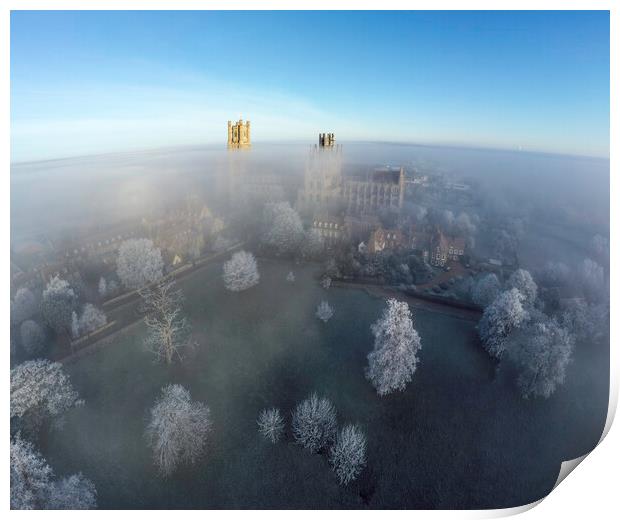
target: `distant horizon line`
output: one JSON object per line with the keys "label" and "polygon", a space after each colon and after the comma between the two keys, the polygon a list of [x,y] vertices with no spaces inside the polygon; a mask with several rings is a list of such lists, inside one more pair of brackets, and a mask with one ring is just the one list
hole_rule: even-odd
{"label": "distant horizon line", "polygon": [[[116,155],[126,155],[139,153],[154,152],[160,150],[169,150],[192,149],[221,146],[223,151],[234,153],[240,153],[249,152],[255,144],[267,144],[271,145],[278,144],[306,144],[310,147],[319,143],[292,139],[290,140],[260,140],[252,142],[250,147],[242,150],[228,149],[225,143],[207,142],[200,143],[143,147],[112,151],[87,153],[83,154],[28,160],[10,161],[10,167],[42,163],[81,159],[92,157],[102,157]],[[379,144],[401,146],[413,146],[427,148],[439,148],[480,151],[522,153],[527,154],[567,157],[572,158],[610,161],[610,156],[593,155],[529,149],[522,149],[476,145],[441,143],[429,143],[408,141],[374,140],[360,139],[362,140],[350,140],[336,141],[336,145],[345,143],[352,144]]]}

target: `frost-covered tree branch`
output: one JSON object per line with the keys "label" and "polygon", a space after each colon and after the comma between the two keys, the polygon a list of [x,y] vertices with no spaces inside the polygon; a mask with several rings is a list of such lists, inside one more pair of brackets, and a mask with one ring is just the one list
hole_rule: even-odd
{"label": "frost-covered tree branch", "polygon": [[273,443],[277,443],[283,433],[285,424],[279,409],[275,408],[265,409],[260,412],[257,422],[260,434]]}
{"label": "frost-covered tree branch", "polygon": [[327,301],[321,301],[317,308],[316,313],[317,318],[325,323],[330,320],[334,313],[333,309]]}
{"label": "frost-covered tree branch", "polygon": [[223,277],[224,283],[227,289],[234,292],[239,292],[250,288],[258,283],[260,278],[257,267],[256,261],[254,257],[251,253],[244,251],[238,251],[232,255],[231,259],[224,264],[223,269]]}
{"label": "frost-covered tree branch", "polygon": [[55,481],[53,471],[42,456],[37,452],[32,444],[23,440],[18,434],[10,443],[10,503],[12,509],[96,509],[96,490],[94,484],[80,473]]}
{"label": "frost-covered tree branch", "polygon": [[192,400],[189,391],[180,385],[169,385],[162,388],[161,395],[150,412],[150,420],[147,426],[146,435],[149,445],[153,450],[154,462],[164,476],[171,474],[180,463],[194,463],[204,452],[208,433],[211,429],[210,411],[208,405]]}
{"label": "frost-covered tree branch", "polygon": [[326,398],[319,398],[316,393],[312,393],[308,398],[297,405],[292,415],[292,429],[296,442],[305,448],[315,453],[327,447],[335,439],[337,426],[335,406]]}
{"label": "frost-covered tree branch", "polygon": [[331,466],[342,485],[346,485],[357,478],[366,464],[366,438],[362,431],[356,425],[345,425],[338,434],[335,444],[330,448],[329,459]]}
{"label": "frost-covered tree branch", "polygon": [[46,418],[56,419],[67,410],[82,403],[68,376],[64,371],[60,363],[54,363],[48,360],[39,359],[25,362],[11,370],[10,399],[10,415],[12,419],[24,419],[32,422],[32,426],[36,427]]}
{"label": "frost-covered tree branch", "polygon": [[506,339],[513,330],[527,319],[528,313],[523,305],[525,298],[517,289],[513,288],[502,293],[485,309],[479,324],[479,334],[483,344],[488,352],[493,356],[497,358],[501,358],[505,349]]}
{"label": "frost-covered tree branch", "polygon": [[152,241],[147,239],[130,239],[123,242],[119,249],[117,261],[117,273],[123,285],[129,289],[137,289],[154,282],[160,279],[163,275],[163,261],[160,250],[154,246]]}
{"label": "frost-covered tree branch", "polygon": [[175,356],[181,358],[181,352],[186,347],[190,337],[191,329],[182,309],[183,295],[180,289],[177,289],[173,279],[160,281],[153,289],[149,288],[139,291],[143,301],[142,308],[146,315],[144,319],[147,329],[147,335],[144,341],[146,348],[157,355],[158,360],[162,360],[168,364],[172,362]]}

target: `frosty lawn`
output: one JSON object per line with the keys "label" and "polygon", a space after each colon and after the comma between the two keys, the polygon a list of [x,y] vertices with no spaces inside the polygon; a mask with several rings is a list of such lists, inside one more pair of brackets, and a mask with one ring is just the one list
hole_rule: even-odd
{"label": "frosty lawn", "polygon": [[[240,294],[224,289],[221,264],[209,266],[179,283],[186,296],[185,305],[197,344],[180,363],[160,364],[141,345],[146,328],[141,324],[127,329],[108,346],[66,368],[86,405],[68,412],[64,429],[51,432],[39,445],[49,464],[61,475],[81,471],[96,484],[99,508],[361,508],[506,507],[530,502],[544,496],[555,482],[560,463],[592,449],[600,436],[607,412],[607,348],[578,343],[565,385],[547,400],[522,400],[511,374],[495,373],[495,364],[480,345],[473,322],[423,310],[414,310],[414,324],[421,337],[420,363],[405,391],[380,398],[363,373],[373,342],[370,326],[379,316],[386,303],[355,289],[323,288],[312,278],[314,267],[259,261],[260,283]],[[166,479],[157,472],[144,434],[150,410],[166,384],[180,384],[211,409],[212,428],[204,455],[192,466],[183,466]],[[348,423],[358,424],[367,437],[367,466],[356,481],[341,487],[325,455],[313,454],[294,443],[290,417],[295,405],[314,391],[330,399],[336,406],[339,428]],[[258,433],[257,419],[262,409],[279,407],[287,424],[282,439],[275,445]],[[335,312],[326,324],[315,317],[317,306],[325,299]],[[286,281],[291,270],[296,281]]]}

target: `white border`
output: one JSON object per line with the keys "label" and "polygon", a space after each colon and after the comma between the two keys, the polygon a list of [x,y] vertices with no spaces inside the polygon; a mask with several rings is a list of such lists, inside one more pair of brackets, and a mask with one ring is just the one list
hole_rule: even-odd
{"label": "white border", "polygon": [[[284,0],[215,0],[211,1],[191,0],[106,0],[81,1],[77,0],[7,0],[1,7],[0,25],[2,89],[4,123],[1,128],[0,148],[2,160],[2,241],[5,255],[0,256],[4,275],[2,307],[4,321],[4,369],[2,373],[4,384],[5,407],[2,419],[6,436],[8,431],[9,359],[9,333],[8,329],[9,303],[9,258],[8,254],[10,206],[10,48],[10,10],[29,9],[126,10],[157,9],[183,10],[192,9],[370,9],[454,9],[495,10],[588,9],[611,10],[611,93],[618,92],[617,72],[618,52],[618,8],[614,9],[611,1],[589,0],[530,0],[512,1],[471,0],[466,2],[439,0],[432,2],[383,0],[379,2],[367,0],[299,0],[294,3]],[[362,511],[330,511],[320,514],[334,517],[377,514],[395,516],[414,515],[418,517],[469,517],[482,518],[512,515],[537,506],[528,513],[535,518],[592,516],[605,518],[617,515],[615,464],[618,459],[619,434],[617,426],[593,452],[585,458],[578,471],[574,472],[546,498],[537,504],[512,509],[487,511],[395,511],[391,513]],[[618,365],[615,345],[618,335],[616,326],[618,315],[615,304],[618,286],[614,269],[611,274],[612,306],[610,402],[605,434],[609,431],[617,405],[618,389]],[[618,174],[616,148],[618,107],[613,94],[611,98],[610,141],[611,200],[619,201],[616,176]],[[1,446],[4,469],[2,473],[3,509],[9,510],[9,443],[5,441]],[[616,207],[611,203],[611,265],[615,266],[618,255],[617,227],[618,219]],[[293,516],[307,518],[316,514],[310,511],[258,511],[250,514],[259,518]],[[227,518],[243,514],[243,511],[182,511],[174,514],[191,516],[206,515]],[[10,512],[25,515],[46,514],[58,519],[62,515],[77,515],[81,512]],[[114,512],[98,511],[89,514],[104,515],[144,515],[144,512]],[[148,511],[147,515],[162,518],[169,515],[164,511]]]}

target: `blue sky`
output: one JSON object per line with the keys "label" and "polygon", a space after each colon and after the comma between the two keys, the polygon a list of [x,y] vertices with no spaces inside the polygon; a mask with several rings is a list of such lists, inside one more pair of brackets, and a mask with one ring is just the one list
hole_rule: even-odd
{"label": "blue sky", "polygon": [[609,17],[607,12],[131,12],[127,11],[24,12],[11,14],[11,140],[12,162],[163,146],[225,142],[226,121],[241,116],[252,120],[254,141],[314,140],[319,131],[334,131],[338,140],[381,140],[507,148],[602,156],[609,157]]}

